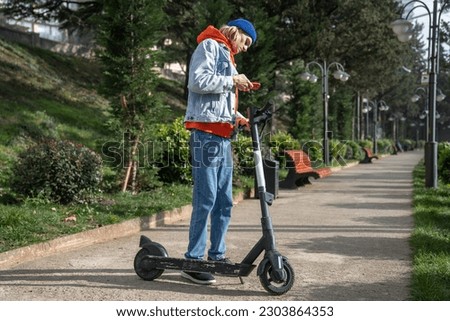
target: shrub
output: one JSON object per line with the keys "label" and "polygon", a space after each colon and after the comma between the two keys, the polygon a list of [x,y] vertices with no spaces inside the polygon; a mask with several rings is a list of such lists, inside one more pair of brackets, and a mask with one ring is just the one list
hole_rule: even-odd
{"label": "shrub", "polygon": [[360,146],[357,142],[353,141],[346,141],[345,143],[347,146],[347,152],[346,159],[355,160],[361,160],[363,157],[364,156]]}
{"label": "shrub", "polygon": [[446,142],[444,143],[440,143],[438,146],[438,174],[443,183],[448,184],[450,184],[450,143]]}
{"label": "shrub", "polygon": [[423,149],[425,146],[425,140],[418,140],[416,146],[416,148],[421,149]]}
{"label": "shrub", "polygon": [[234,171],[236,175],[244,174],[242,175],[252,176],[254,173],[254,161],[252,143],[251,137],[242,133],[237,136],[237,140],[232,142],[233,146]]}
{"label": "shrub", "polygon": [[368,139],[364,139],[366,140],[360,140],[359,143],[362,148],[371,148],[369,149],[373,150],[373,141]]}
{"label": "shrub", "polygon": [[299,149],[299,142],[290,135],[289,133],[280,131],[270,136],[270,141],[266,142],[270,148],[271,149],[271,153],[277,157],[283,157],[284,155],[284,151],[287,150],[295,150]]}
{"label": "shrub", "polygon": [[385,138],[383,139],[379,139],[377,142],[378,149],[378,153],[387,154],[391,154],[393,151],[393,146],[394,144],[392,140]]}
{"label": "shrub", "polygon": [[316,167],[323,166],[323,145],[321,141],[311,140],[307,141],[302,144],[302,150],[308,154],[310,160],[311,160],[313,167]]}
{"label": "shrub", "polygon": [[385,138],[381,139],[378,139],[377,142],[378,154],[392,154],[394,151],[394,143],[391,139]]}
{"label": "shrub", "polygon": [[264,144],[269,147],[270,151],[270,155],[279,162],[279,168],[286,168],[286,157],[284,153],[287,150],[297,150],[300,148],[299,143],[293,136],[288,133],[283,131],[280,131],[272,135],[268,135],[265,140]]}
{"label": "shrub", "polygon": [[87,193],[94,191],[102,179],[101,167],[102,163],[101,157],[93,151],[82,145],[73,143],[69,141],[62,141],[48,140],[31,147],[19,155],[18,161],[13,168],[13,173],[11,181],[11,189],[20,194],[30,197],[42,197],[50,201],[66,204],[75,201],[82,201]]}
{"label": "shrub", "polygon": [[169,183],[192,183],[192,176],[190,162],[190,153],[189,146],[190,134],[184,127],[184,122],[183,117],[179,117],[173,122],[169,124],[162,124],[158,126],[156,136],[156,145],[155,143],[152,149],[156,155],[160,155],[160,159],[153,159],[152,161],[157,168],[159,169],[158,174],[162,182]]}
{"label": "shrub", "polygon": [[402,143],[404,150],[407,151],[413,150],[415,145],[414,141],[413,141],[409,139],[405,139],[400,143]]}
{"label": "shrub", "polygon": [[331,160],[336,162],[341,165],[345,165],[345,159],[347,159],[348,153],[348,149],[346,144],[345,143],[335,139],[331,139],[329,142],[330,154]]}

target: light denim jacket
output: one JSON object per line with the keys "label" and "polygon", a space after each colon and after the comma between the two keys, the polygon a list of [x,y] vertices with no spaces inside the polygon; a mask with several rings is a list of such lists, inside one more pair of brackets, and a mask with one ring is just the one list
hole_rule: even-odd
{"label": "light denim jacket", "polygon": [[191,58],[188,85],[188,96],[187,109],[185,117],[185,121],[204,122],[226,122],[234,124],[236,115],[235,104],[235,88],[233,84],[232,76],[237,74],[237,71],[230,59],[230,52],[226,46],[212,39],[206,39],[198,45]]}

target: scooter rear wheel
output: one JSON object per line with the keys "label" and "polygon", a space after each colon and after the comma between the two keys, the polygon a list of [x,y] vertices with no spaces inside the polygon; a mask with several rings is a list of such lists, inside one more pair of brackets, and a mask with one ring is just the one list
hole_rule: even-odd
{"label": "scooter rear wheel", "polygon": [[137,275],[141,278],[147,281],[151,281],[161,276],[164,271],[163,269],[157,269],[151,267],[151,263],[145,262],[148,259],[144,258],[149,255],[167,257],[168,255],[166,251],[162,246],[158,246],[151,244],[152,245],[147,245],[139,250],[135,257],[134,262],[134,269]]}
{"label": "scooter rear wheel", "polygon": [[269,260],[266,262],[264,267],[263,272],[259,277],[261,283],[265,290],[274,295],[282,295],[288,292],[292,287],[294,283],[295,278],[295,274],[293,269],[287,260],[283,259],[283,268],[286,274],[285,280],[279,281],[275,280],[272,276],[272,265]]}

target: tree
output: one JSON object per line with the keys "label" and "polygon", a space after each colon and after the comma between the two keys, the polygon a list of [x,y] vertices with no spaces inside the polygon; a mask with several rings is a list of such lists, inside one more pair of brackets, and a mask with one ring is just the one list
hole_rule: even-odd
{"label": "tree", "polygon": [[[209,24],[219,28],[229,20],[240,17],[244,17],[254,23],[258,34],[257,43],[245,54],[236,56],[237,65],[240,72],[244,73],[250,78],[263,84],[262,90],[251,94],[241,93],[239,97],[241,111],[245,112],[245,108],[253,105],[261,106],[268,100],[273,88],[276,63],[275,42],[276,36],[273,32],[275,18],[269,16],[261,7],[259,1],[246,1],[244,6],[240,1],[218,0],[200,0],[196,1],[174,0],[168,0],[163,10],[169,16],[166,37],[171,39],[170,45],[163,48],[166,56],[174,61],[179,61],[186,66],[186,74],[189,74],[189,63],[193,52],[197,46],[196,38]],[[187,78],[184,87],[187,96]]]}
{"label": "tree", "polygon": [[[190,58],[197,44],[196,37],[209,24],[219,27],[230,19],[244,17],[252,21],[258,32],[258,41],[250,50],[249,54],[237,56],[238,70],[263,84],[262,90],[251,94],[240,94],[240,106],[262,105],[272,96],[281,96],[285,94],[300,101],[289,101],[287,115],[291,115],[290,119],[285,118],[287,127],[298,126],[305,129],[305,122],[298,120],[297,107],[306,103],[313,104],[316,111],[322,109],[321,97],[309,87],[281,86],[275,74],[285,74],[295,64],[303,64],[315,60],[341,63],[351,76],[348,82],[342,83],[330,77],[330,88],[340,95],[330,94],[330,127],[334,132],[334,137],[348,137],[356,92],[370,99],[384,99],[395,109],[404,110],[409,107],[404,105],[409,98],[417,77],[414,73],[405,73],[403,66],[418,72],[423,66],[423,45],[417,37],[410,44],[403,44],[397,41],[388,25],[400,15],[400,4],[391,0],[195,0],[159,0],[168,19],[160,27],[164,30],[159,43],[166,60],[172,62],[177,61],[186,66],[188,72]],[[40,0],[38,10],[32,10],[30,4],[37,1],[11,1],[7,3],[14,3],[17,13],[40,15],[45,8],[55,11],[54,16],[77,25],[95,26],[97,17],[109,1],[97,0],[83,1]],[[79,3],[79,10],[83,9],[83,15],[63,9],[70,3]],[[316,113],[311,123],[320,123],[321,113]],[[300,81],[298,75],[290,74],[291,81]],[[64,16],[57,12],[70,12]]]}
{"label": "tree", "polygon": [[[199,0],[195,1],[187,0],[167,0],[163,9],[168,18],[165,28],[165,32],[163,40],[170,39],[170,41],[161,43],[163,49],[166,57],[166,61],[177,62],[186,66],[186,76],[189,72],[189,64],[192,54],[197,46],[197,36],[209,25],[214,25],[218,28],[226,22],[233,9],[228,0]],[[186,99],[187,97],[187,76],[184,85],[184,93]]]}
{"label": "tree", "polygon": [[[334,132],[334,137],[344,138],[348,136],[354,105],[354,97],[358,91],[368,98],[373,99],[396,92],[396,98],[404,101],[409,99],[404,88],[414,82],[415,77],[402,71],[402,66],[412,66],[419,54],[420,46],[412,47],[399,43],[388,25],[398,16],[398,8],[396,3],[390,0],[343,0],[323,1],[293,0],[291,1],[276,1],[266,7],[274,14],[278,14],[281,18],[278,26],[283,32],[277,40],[283,43],[278,44],[279,51],[278,58],[278,68],[282,67],[284,62],[300,59],[306,62],[314,60],[321,62],[326,59],[329,63],[336,61],[342,64],[351,77],[345,84],[330,78],[331,95],[329,109],[330,127]],[[319,97],[316,108],[320,108],[321,101]],[[403,90],[395,90],[401,86]]]}
{"label": "tree", "polygon": [[61,28],[67,29],[72,32],[78,31],[87,33],[95,30],[96,26],[92,19],[102,14],[104,0],[24,0],[6,0],[3,6],[2,11],[5,15],[18,20],[26,18],[31,18],[42,21],[59,21],[61,24]]}
{"label": "tree", "polygon": [[[245,115],[246,109],[251,106],[262,107],[272,98],[276,95],[274,88],[275,83],[276,53],[274,50],[276,36],[273,32],[276,17],[269,17],[266,11],[260,5],[260,1],[256,0],[249,0],[244,3],[238,0],[219,1],[215,1],[215,6],[218,11],[223,13],[214,20],[214,16],[210,21],[206,14],[211,8],[208,9],[200,20],[205,22],[205,24],[211,24],[220,27],[230,20],[239,18],[243,18],[247,19],[253,23],[257,32],[257,39],[256,43],[252,45],[247,53],[240,54],[235,56],[238,73],[244,73],[251,80],[260,82],[263,85],[259,91],[243,92],[239,92],[239,111]],[[227,5],[223,6],[224,1]]]}
{"label": "tree", "polygon": [[130,184],[134,193],[136,189],[136,181],[139,164],[137,157],[137,150],[148,127],[158,121],[158,115],[162,108],[156,89],[158,82],[158,75],[154,68],[159,60],[159,52],[153,48],[160,38],[160,27],[163,23],[164,16],[161,10],[163,0],[108,0],[104,6],[104,12],[98,22],[99,30],[100,57],[104,66],[104,76],[103,93],[109,98],[112,109],[112,113],[119,125],[124,138],[124,144],[128,155],[124,155],[128,162],[123,187],[124,191]]}
{"label": "tree", "polygon": [[289,68],[285,68],[278,74],[277,81],[277,90],[285,92],[284,100],[285,102],[281,111],[282,115],[283,123],[288,124],[287,129],[292,136],[303,142],[310,140],[320,140],[322,131],[322,114],[320,86],[299,80],[299,74],[304,70],[305,66],[301,60],[296,60],[289,64]]}

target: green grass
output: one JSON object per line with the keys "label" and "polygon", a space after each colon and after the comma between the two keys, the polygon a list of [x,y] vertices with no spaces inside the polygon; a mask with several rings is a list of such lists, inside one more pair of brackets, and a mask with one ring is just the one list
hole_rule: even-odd
{"label": "green grass", "polygon": [[[11,250],[16,248],[54,239],[61,236],[72,234],[96,228],[102,226],[118,223],[137,217],[150,216],[159,212],[180,207],[190,203],[192,190],[190,186],[184,185],[170,185],[155,190],[134,195],[127,193],[121,193],[110,195],[106,198],[100,198],[90,204],[74,204],[65,206],[46,203],[39,199],[28,199],[18,204],[8,204],[8,194],[0,195],[0,232],[0,252]],[[76,221],[71,220],[65,221],[69,217],[75,217]]]}
{"label": "green grass", "polygon": [[413,261],[412,292],[412,298],[415,300],[430,300],[445,301],[450,300],[450,186],[442,184],[440,184],[438,189],[428,189],[424,187],[424,166],[421,164],[416,167],[414,174],[414,213],[415,227],[411,238],[411,242],[414,254]]}
{"label": "green grass", "polygon": [[100,69],[97,63],[86,59],[63,56],[44,50],[13,44],[6,41],[0,40],[0,105],[1,114],[0,121],[0,190],[6,188],[11,166],[15,161],[18,153],[37,140],[44,137],[50,137],[75,141],[98,151],[103,143],[110,140],[111,134],[106,125],[108,121],[108,101],[96,93],[96,89],[99,85]]}

